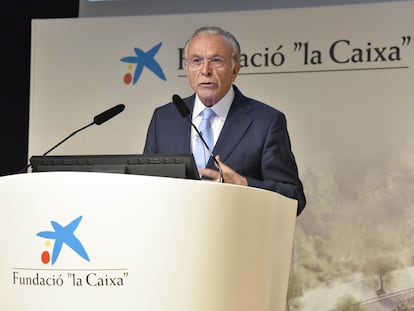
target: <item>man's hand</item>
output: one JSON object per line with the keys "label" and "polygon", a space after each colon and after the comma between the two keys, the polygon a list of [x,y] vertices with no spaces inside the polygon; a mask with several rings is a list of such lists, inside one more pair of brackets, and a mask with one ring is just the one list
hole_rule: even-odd
{"label": "man's hand", "polygon": [[[221,161],[219,156],[218,154],[215,158],[219,164],[223,174],[224,183],[234,184],[247,186],[247,181],[245,177],[239,174]],[[218,171],[210,169],[199,169],[199,173],[202,177],[206,177],[211,180],[217,182],[221,181],[220,180],[220,174]]]}

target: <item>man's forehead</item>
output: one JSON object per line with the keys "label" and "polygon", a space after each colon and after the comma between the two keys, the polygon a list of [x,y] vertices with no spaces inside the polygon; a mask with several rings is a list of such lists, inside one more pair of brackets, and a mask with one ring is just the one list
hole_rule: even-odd
{"label": "man's forehead", "polygon": [[230,42],[226,38],[221,35],[214,34],[202,34],[204,35],[199,35],[193,38],[190,42],[188,48],[188,53],[191,55],[201,53],[205,54],[206,53],[212,53],[212,55],[219,55],[228,53],[232,54],[232,46]]}

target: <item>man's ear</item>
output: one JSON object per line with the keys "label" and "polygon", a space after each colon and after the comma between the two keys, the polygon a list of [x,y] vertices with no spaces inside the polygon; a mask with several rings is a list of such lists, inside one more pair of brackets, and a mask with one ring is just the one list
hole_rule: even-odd
{"label": "man's ear", "polygon": [[238,74],[240,70],[240,63],[236,63],[233,67],[233,77],[234,75],[233,79],[235,79]]}

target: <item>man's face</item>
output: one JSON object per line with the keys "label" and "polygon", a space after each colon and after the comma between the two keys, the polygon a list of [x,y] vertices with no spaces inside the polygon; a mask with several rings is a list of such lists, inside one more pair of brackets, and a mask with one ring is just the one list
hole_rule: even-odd
{"label": "man's face", "polygon": [[235,79],[240,69],[240,64],[236,63],[232,67],[232,45],[223,37],[219,35],[213,35],[208,34],[196,36],[192,39],[187,49],[186,61],[196,60],[199,64],[201,59],[201,65],[194,65],[196,62],[186,64],[186,73],[191,87],[197,93],[204,105],[211,107],[225,96]]}

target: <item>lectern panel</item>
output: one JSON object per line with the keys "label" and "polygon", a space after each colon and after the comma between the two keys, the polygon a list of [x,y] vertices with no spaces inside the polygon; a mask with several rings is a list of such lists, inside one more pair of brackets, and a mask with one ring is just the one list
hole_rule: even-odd
{"label": "lectern panel", "polygon": [[247,187],[183,179],[119,174],[78,172],[41,172],[0,177],[0,311],[40,310],[45,311],[102,310],[201,311],[284,311],[291,254],[297,202],[269,191]]}

